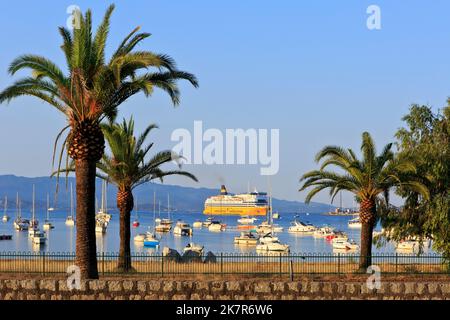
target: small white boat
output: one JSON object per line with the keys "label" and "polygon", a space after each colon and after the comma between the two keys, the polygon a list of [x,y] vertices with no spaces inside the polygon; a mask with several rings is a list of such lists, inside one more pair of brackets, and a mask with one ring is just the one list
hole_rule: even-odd
{"label": "small white boat", "polygon": [[272,226],[268,221],[264,221],[259,225],[258,226],[256,230],[258,234],[266,234],[271,232],[272,230]]}
{"label": "small white boat", "polygon": [[151,232],[147,232],[145,236],[144,242],[144,246],[147,247],[155,247],[159,246],[160,242],[158,238],[152,233]]}
{"label": "small white boat", "polygon": [[208,226],[208,230],[214,232],[219,232],[224,230],[223,224],[221,222],[217,221],[212,221],[210,225]]}
{"label": "small white boat", "polygon": [[314,237],[319,238],[324,238],[326,237],[334,234],[334,232],[333,228],[329,227],[322,227],[320,228],[315,230],[313,234]]}
{"label": "small white boat", "polygon": [[161,218],[156,218],[155,221],[155,223],[160,223],[161,222]]}
{"label": "small white boat", "polygon": [[165,224],[160,223],[159,225],[155,226],[155,231],[161,233],[171,232],[170,231],[172,227],[170,226],[172,225]]}
{"label": "small white boat", "polygon": [[269,234],[261,235],[263,236],[259,237],[259,242],[263,244],[265,244],[279,241],[279,238],[275,236],[271,233],[267,233]]}
{"label": "small white boat", "polygon": [[29,220],[21,218],[21,202],[19,198],[19,196],[17,193],[16,204],[16,218],[13,223],[14,229],[18,231],[24,231],[28,230],[30,224]]}
{"label": "small white boat", "polygon": [[45,244],[47,237],[46,239],[45,233],[38,230],[35,232],[32,238],[33,244],[39,245],[41,244]]}
{"label": "small white boat", "polygon": [[238,222],[238,223],[246,225],[251,224],[253,224],[257,219],[257,218],[246,216],[243,217],[237,220]]}
{"label": "small white boat", "polygon": [[72,216],[70,215],[68,216],[67,216],[65,221],[65,225],[70,226],[74,226],[75,222]]}
{"label": "small white boat", "polygon": [[193,231],[189,224],[182,221],[178,221],[173,230],[174,235],[181,236],[192,236]]}
{"label": "small white boat", "polygon": [[280,243],[278,240],[277,241],[268,243],[261,243],[256,246],[256,250],[259,251],[266,251],[285,252],[289,252],[289,245]]}
{"label": "small white boat", "polygon": [[348,227],[353,229],[357,229],[362,227],[362,223],[360,221],[359,217],[352,219],[348,221]]}
{"label": "small white boat", "polygon": [[195,252],[201,254],[203,253],[204,248],[205,247],[200,245],[192,243],[188,243],[184,249],[183,250],[184,253],[186,253],[190,251]]}
{"label": "small white boat", "polygon": [[256,236],[251,232],[241,232],[240,236],[235,237],[234,240],[234,244],[243,245],[256,245],[258,241],[258,237]]}
{"label": "small white boat", "polygon": [[196,228],[202,228],[203,223],[199,220],[197,220],[193,223],[193,227]]}
{"label": "small white boat", "polygon": [[209,227],[213,221],[213,219],[214,218],[210,217],[208,218],[202,223],[204,227]]}
{"label": "small white boat", "polygon": [[146,235],[147,234],[137,234],[134,238],[134,242],[143,243],[145,239]]}
{"label": "small white boat", "polygon": [[305,223],[300,221],[295,220],[289,228],[288,231],[292,233],[313,233],[316,229],[316,227],[310,224]]}
{"label": "small white boat", "polygon": [[358,244],[354,241],[353,240],[349,241],[346,239],[339,239],[337,238],[332,241],[333,248],[337,249],[354,250],[358,250],[359,248]]}
{"label": "small white boat", "polygon": [[396,249],[401,250],[410,250],[412,251],[419,247],[419,245],[420,245],[418,241],[406,240],[397,242]]}

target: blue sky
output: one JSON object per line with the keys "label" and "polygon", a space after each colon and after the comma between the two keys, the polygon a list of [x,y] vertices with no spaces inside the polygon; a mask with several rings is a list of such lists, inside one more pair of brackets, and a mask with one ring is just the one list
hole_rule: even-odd
{"label": "blue sky", "polygon": [[[150,1],[127,1],[117,0],[108,47],[112,51],[127,33],[137,26],[153,34],[140,48],[169,54],[176,60],[180,68],[196,74],[200,82],[198,91],[182,83],[182,104],[175,110],[166,95],[156,92],[150,100],[138,95],[123,106],[120,115],[127,118],[133,113],[139,130],[152,121],[162,127],[151,136],[159,149],[171,148],[170,134],[176,128],[192,129],[194,120],[202,120],[205,128],[280,128],[280,172],[270,179],[274,195],[283,199],[302,200],[305,195],[297,192],[300,174],[316,167],[313,160],[315,154],[323,145],[334,144],[359,149],[361,133],[366,130],[372,134],[380,148],[391,141],[411,103],[429,104],[436,109],[443,106],[450,91],[450,28],[447,14],[450,9],[450,1],[323,1],[234,1],[184,1],[180,0]],[[93,8],[94,21],[98,23],[110,1],[47,1],[15,1],[2,6],[0,13],[0,89],[13,81],[6,71],[9,63],[21,53],[34,53],[49,57],[60,65],[64,64],[57,27],[66,23],[68,5],[77,4],[82,10]],[[48,175],[51,169],[51,156],[54,137],[65,124],[63,116],[48,106],[31,98],[21,98],[5,106],[0,106],[0,143],[1,149],[0,174],[35,176]],[[167,178],[167,183],[195,186],[216,187],[223,179],[232,191],[245,191],[248,183],[261,189],[267,189],[268,179],[259,175],[259,166],[198,166],[185,166],[200,178],[198,185],[182,178]],[[376,3],[381,9],[382,29],[369,31],[366,27],[366,7]],[[330,202],[325,192],[317,197],[317,201]],[[344,205],[352,205],[351,197],[344,195]]]}

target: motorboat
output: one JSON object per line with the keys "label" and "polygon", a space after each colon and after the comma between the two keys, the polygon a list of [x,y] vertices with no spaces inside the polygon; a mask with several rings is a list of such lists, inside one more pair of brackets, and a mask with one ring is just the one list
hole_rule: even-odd
{"label": "motorboat", "polygon": [[272,225],[267,221],[265,221],[258,225],[257,229],[256,229],[258,234],[263,234],[270,233],[272,230]]}
{"label": "motorboat", "polygon": [[67,216],[65,221],[65,225],[70,226],[74,226],[75,222],[73,217],[74,216],[70,215],[68,216]]}
{"label": "motorboat", "polygon": [[326,237],[326,240],[331,241],[331,243],[333,243],[339,241],[347,241],[348,239],[348,237],[346,233],[342,232],[337,232],[336,234],[330,235]]}
{"label": "motorboat", "polygon": [[160,242],[158,238],[151,232],[147,232],[145,236],[144,242],[143,242],[145,247],[154,247],[159,246]]}
{"label": "motorboat", "polygon": [[234,240],[234,244],[243,245],[256,245],[258,241],[258,237],[251,232],[241,232],[240,236],[235,237]]}
{"label": "motorboat", "polygon": [[219,221],[212,221],[210,225],[208,226],[208,230],[214,232],[219,232],[224,230],[224,228],[223,224]]}
{"label": "motorboat", "polygon": [[259,237],[259,242],[263,244],[265,244],[279,241],[279,238],[275,236],[271,233],[270,233],[263,235]]}
{"label": "motorboat", "polygon": [[279,240],[275,240],[277,241],[266,243],[261,243],[257,244],[256,249],[258,251],[264,251],[285,252],[289,252],[289,245],[280,243],[280,241]]}
{"label": "motorboat", "polygon": [[193,223],[193,227],[196,228],[202,228],[203,223],[199,220],[197,220]]}
{"label": "motorboat", "polygon": [[246,216],[243,217],[237,220],[238,222],[239,223],[245,225],[249,224],[253,224],[257,219],[257,218]]}
{"label": "motorboat", "polygon": [[288,230],[289,232],[294,233],[313,233],[316,229],[316,227],[311,224],[309,224],[299,221],[295,220],[291,225]]}
{"label": "motorboat", "polygon": [[192,243],[188,243],[184,249],[183,250],[184,254],[185,253],[192,251],[190,252],[195,252],[201,254],[203,253],[204,248],[205,247],[200,245]]}
{"label": "motorboat", "polygon": [[171,225],[165,224],[160,223],[160,224],[155,226],[155,231],[161,233],[165,233],[170,232],[171,228],[172,228]]}
{"label": "motorboat", "polygon": [[178,221],[173,230],[174,235],[183,236],[192,236],[193,231],[189,224],[182,221]]}
{"label": "motorboat", "polygon": [[212,217],[209,217],[202,223],[204,227],[209,227],[213,221],[214,221]]}
{"label": "motorboat", "polygon": [[340,239],[336,238],[332,243],[334,249],[356,250],[360,249],[359,248],[358,244],[354,241],[352,240],[348,241],[347,239]]}
{"label": "motorboat", "polygon": [[419,247],[419,245],[420,245],[418,241],[408,240],[397,242],[396,249],[401,250],[410,250],[412,251]]}
{"label": "motorboat", "polygon": [[38,230],[33,234],[32,240],[33,244],[40,245],[45,243],[47,239],[45,233]]}
{"label": "motorboat", "polygon": [[348,221],[348,227],[354,229],[358,229],[362,227],[362,224],[359,217],[357,217]]}
{"label": "motorboat", "polygon": [[314,237],[319,238],[325,238],[330,235],[334,234],[333,228],[326,226],[315,230],[313,234]]}

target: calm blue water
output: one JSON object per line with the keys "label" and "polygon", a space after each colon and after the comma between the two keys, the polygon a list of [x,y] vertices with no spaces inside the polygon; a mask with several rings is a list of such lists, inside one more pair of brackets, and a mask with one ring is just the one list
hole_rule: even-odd
{"label": "calm blue water", "polygon": [[[13,239],[9,241],[0,241],[0,251],[34,251],[57,252],[75,252],[75,227],[69,227],[65,225],[66,212],[60,212],[54,211],[49,218],[56,227],[47,232],[48,241],[45,246],[34,246],[30,240],[26,231],[19,232],[14,230],[13,225],[14,216],[6,223],[0,222],[0,234],[13,234]],[[131,249],[135,252],[149,253],[161,251],[166,246],[180,251],[191,241],[205,246],[205,251],[229,253],[255,253],[255,247],[236,246],[233,242],[234,237],[241,232],[237,230],[227,230],[219,233],[211,232],[204,228],[194,230],[192,237],[177,237],[172,234],[163,234],[159,249],[145,248],[131,240]],[[333,253],[332,245],[324,239],[319,239],[309,236],[292,234],[287,232],[290,223],[295,217],[291,214],[281,214],[281,219],[274,222],[284,227],[284,231],[277,234],[281,241],[290,245],[291,253]],[[317,214],[301,214],[299,220],[308,221],[317,226],[329,225],[348,233],[350,239],[354,239],[359,245],[360,235],[360,229],[347,229],[347,222],[352,217],[336,216],[329,216]],[[112,211],[113,216],[106,234],[102,236],[97,236],[97,252],[118,252],[119,244],[119,221],[117,212]],[[149,212],[139,212],[139,220],[141,224],[139,228],[132,228],[132,239],[138,233],[145,233],[149,226],[153,226],[153,214]],[[170,216],[173,221],[181,219],[191,224],[198,219],[203,221],[208,217],[201,214],[191,214],[175,213]],[[374,248],[374,252],[387,253],[395,253],[395,248],[393,244],[389,243],[382,248]],[[221,221],[230,226],[236,226],[238,217],[220,217]],[[45,219],[45,213],[41,212],[36,215],[42,225]],[[23,218],[31,217],[29,213],[23,212]],[[431,249],[426,248],[425,253],[432,253]],[[132,220],[136,217],[132,215]]]}

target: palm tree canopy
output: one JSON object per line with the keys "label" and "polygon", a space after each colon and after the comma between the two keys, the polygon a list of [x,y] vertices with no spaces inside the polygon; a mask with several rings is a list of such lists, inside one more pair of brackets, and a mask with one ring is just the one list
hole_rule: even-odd
{"label": "palm tree canopy", "polygon": [[[368,199],[374,200],[381,194],[388,197],[389,188],[396,187],[408,188],[416,191],[425,197],[428,197],[428,191],[423,182],[423,178],[416,175],[416,159],[409,157],[401,157],[394,154],[391,143],[385,146],[379,155],[377,155],[375,144],[369,133],[365,132],[362,135],[362,143],[361,147],[362,159],[358,159],[354,151],[350,149],[346,149],[336,146],[327,146],[320,151],[316,156],[316,162],[322,162],[320,169],[311,171],[304,174],[301,179],[304,183],[299,191],[312,187],[306,197],[305,201],[309,203],[316,194],[325,189],[330,189],[330,195],[332,199],[342,190],[352,192],[359,200]],[[333,166],[339,169],[340,173],[328,170],[328,166]]]}
{"label": "palm tree canopy", "polygon": [[155,179],[163,180],[163,177],[171,175],[183,175],[197,181],[195,176],[185,171],[177,170],[165,171],[161,169],[162,165],[178,159],[180,157],[169,150],[158,152],[147,160],[147,157],[154,144],[152,143],[145,145],[145,142],[150,132],[158,126],[152,124],[147,127],[139,137],[134,136],[134,121],[132,117],[128,122],[124,119],[121,124],[112,123],[102,124],[102,129],[111,151],[111,155],[105,154],[97,166],[100,171],[99,176],[104,179],[111,181],[120,188],[128,187],[132,188]]}
{"label": "palm tree canopy", "polygon": [[179,89],[176,82],[179,78],[187,80],[197,88],[198,82],[193,74],[177,70],[174,60],[169,56],[148,51],[135,51],[136,46],[151,35],[147,33],[140,33],[139,28],[135,28],[120,44],[108,61],[105,57],[105,49],[110,27],[110,20],[115,5],[111,5],[107,10],[103,20],[94,34],[92,30],[92,15],[89,9],[83,17],[80,13],[80,26],[71,31],[63,27],[58,28],[64,42],[61,47],[66,59],[67,71],[65,72],[49,59],[36,55],[23,55],[15,59],[9,67],[9,72],[13,75],[20,70],[27,69],[31,71],[31,76],[19,80],[0,93],[0,103],[9,101],[20,96],[33,96],[50,104],[66,115],[70,125],[86,120],[99,121],[104,117],[113,119],[117,113],[117,107],[135,94],[142,92],[148,96],[152,94],[154,88],[160,88],[169,94],[175,106],[179,103]]}

